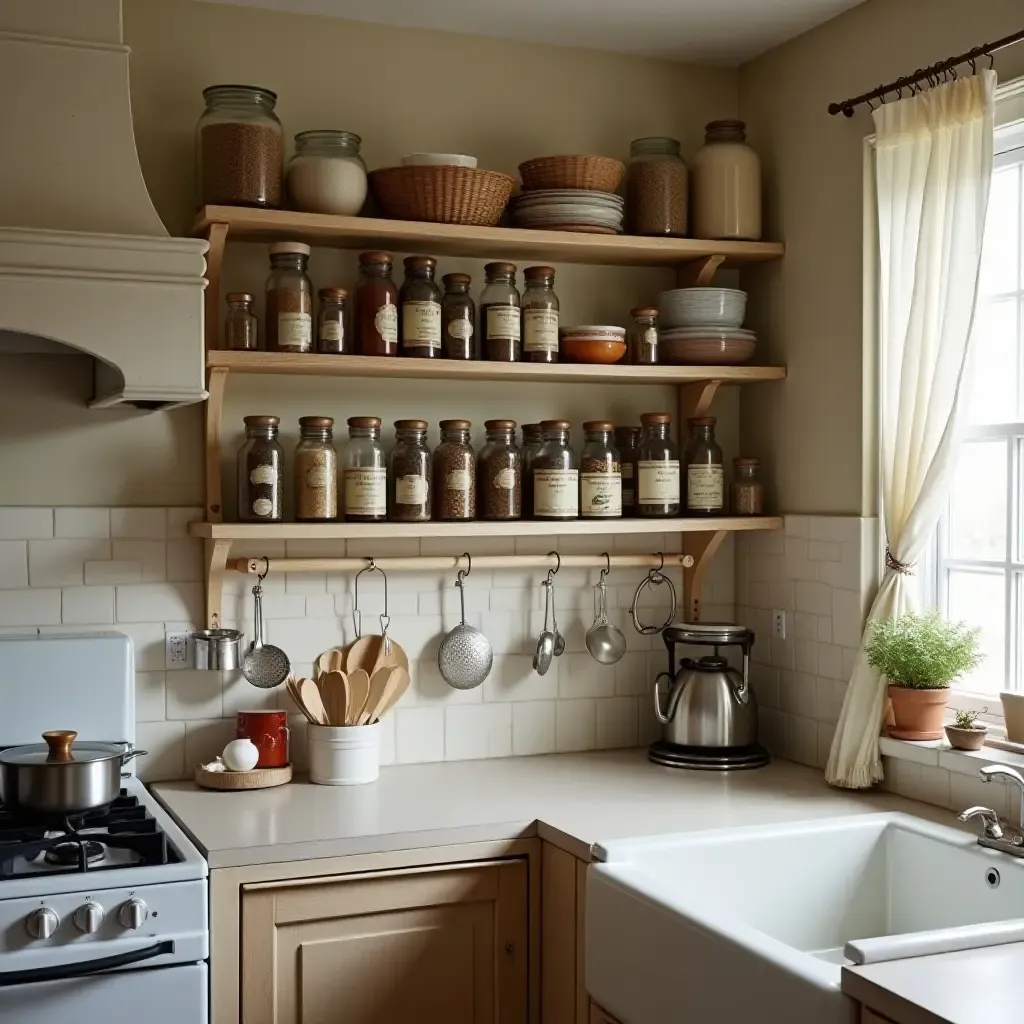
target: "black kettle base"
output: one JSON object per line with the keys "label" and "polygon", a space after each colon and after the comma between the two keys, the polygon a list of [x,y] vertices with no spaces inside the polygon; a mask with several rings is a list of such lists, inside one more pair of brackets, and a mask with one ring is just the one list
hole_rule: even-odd
{"label": "black kettle base", "polygon": [[758,744],[746,746],[716,748],[673,744],[660,739],[651,745],[648,752],[649,761],[662,766],[695,770],[723,771],[756,769],[766,766],[770,760],[768,752]]}

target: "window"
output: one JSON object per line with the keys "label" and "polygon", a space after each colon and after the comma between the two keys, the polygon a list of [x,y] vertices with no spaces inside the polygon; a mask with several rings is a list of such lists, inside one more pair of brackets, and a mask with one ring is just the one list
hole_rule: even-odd
{"label": "window", "polygon": [[[956,685],[998,713],[998,692],[1003,689],[1024,690],[1024,378],[1024,118],[1010,106],[1024,99],[1024,89],[1015,89],[1009,101],[1000,104],[1002,126],[996,131],[996,150],[974,325],[974,370],[965,410],[968,425],[954,474],[947,508],[938,526],[932,564],[923,568],[923,581],[934,603],[947,618],[964,620],[981,627],[985,661]],[[962,694],[957,706],[965,706]]]}

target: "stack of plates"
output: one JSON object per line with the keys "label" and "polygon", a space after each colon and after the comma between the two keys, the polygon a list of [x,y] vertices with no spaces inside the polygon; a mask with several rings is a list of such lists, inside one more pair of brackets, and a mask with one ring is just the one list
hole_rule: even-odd
{"label": "stack of plates", "polygon": [[576,231],[585,233],[622,234],[624,200],[615,194],[579,189],[551,189],[525,192],[513,200],[513,219],[517,226],[536,229]]}

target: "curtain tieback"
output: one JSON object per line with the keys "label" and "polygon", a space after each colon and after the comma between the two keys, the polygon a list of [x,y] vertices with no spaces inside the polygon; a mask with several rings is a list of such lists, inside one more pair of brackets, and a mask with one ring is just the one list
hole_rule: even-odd
{"label": "curtain tieback", "polygon": [[901,562],[893,556],[891,550],[887,545],[885,553],[885,562],[886,568],[902,575],[914,575],[917,563],[915,562]]}

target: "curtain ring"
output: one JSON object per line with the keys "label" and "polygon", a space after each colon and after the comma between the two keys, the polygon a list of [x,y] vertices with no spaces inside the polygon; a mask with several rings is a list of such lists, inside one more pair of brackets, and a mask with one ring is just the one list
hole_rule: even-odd
{"label": "curtain ring", "polygon": [[994,56],[992,52],[988,52],[987,55],[990,62],[989,66],[989,70],[994,70]]}
{"label": "curtain ring", "polygon": [[258,582],[260,585],[269,573],[270,569],[270,562],[268,556],[263,556],[264,565],[264,569],[262,573],[258,573]]}
{"label": "curtain ring", "polygon": [[[635,592],[629,611],[635,630],[642,635],[651,635],[661,632],[674,621],[677,610],[677,597],[675,588],[670,578],[663,575],[657,570],[651,570],[640,583]],[[670,609],[668,617],[661,625],[645,625],[640,622],[637,610],[638,601],[644,589],[656,587],[667,584],[670,597]]]}
{"label": "curtain ring", "polygon": [[955,65],[949,69],[951,77],[951,80],[955,82],[958,78],[958,74]]}

